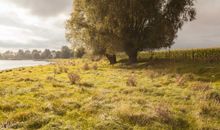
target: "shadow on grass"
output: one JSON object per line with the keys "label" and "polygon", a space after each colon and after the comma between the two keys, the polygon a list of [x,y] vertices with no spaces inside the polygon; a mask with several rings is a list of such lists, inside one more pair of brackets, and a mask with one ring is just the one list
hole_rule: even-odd
{"label": "shadow on grass", "polygon": [[150,69],[157,72],[163,72],[167,74],[178,74],[182,75],[187,74],[192,74],[196,76],[195,80],[207,82],[213,82],[220,81],[220,62],[207,62],[183,60],[179,60],[161,59],[150,59],[142,58],[138,60],[138,63],[132,64],[128,64],[128,60],[126,59],[121,59],[116,66],[117,67],[121,69],[138,70]]}

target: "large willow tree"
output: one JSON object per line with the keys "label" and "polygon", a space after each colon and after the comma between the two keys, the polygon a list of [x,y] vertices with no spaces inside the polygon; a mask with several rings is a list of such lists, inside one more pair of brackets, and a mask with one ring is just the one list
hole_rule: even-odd
{"label": "large willow tree", "polygon": [[150,50],[170,47],[174,44],[174,40],[177,36],[177,32],[183,25],[186,22],[194,20],[195,18],[194,0],[74,0],[74,4],[73,11],[71,17],[67,22],[67,27],[66,25],[67,33],[67,39],[73,43],[82,43],[94,50],[94,52],[100,53],[104,53],[113,54],[119,51],[125,52],[128,56],[130,62],[136,62],[137,58],[138,52],[144,50]]}

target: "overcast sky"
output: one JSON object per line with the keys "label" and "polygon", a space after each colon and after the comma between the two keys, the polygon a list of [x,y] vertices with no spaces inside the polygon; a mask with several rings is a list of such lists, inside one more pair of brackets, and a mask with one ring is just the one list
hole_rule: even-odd
{"label": "overcast sky", "polygon": [[[68,45],[65,39],[65,31],[64,27],[65,21],[68,17],[71,11],[72,0],[0,0],[0,51],[11,49],[15,50],[20,49],[27,49],[32,48],[42,49],[46,48],[57,49],[64,45]],[[197,19],[193,22],[186,24],[183,28],[179,33],[174,48],[190,48],[213,47],[220,47],[220,0],[197,0],[196,6],[197,10]]]}

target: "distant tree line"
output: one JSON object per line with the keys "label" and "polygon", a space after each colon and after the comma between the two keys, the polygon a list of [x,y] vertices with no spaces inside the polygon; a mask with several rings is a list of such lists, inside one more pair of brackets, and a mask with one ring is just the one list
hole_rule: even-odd
{"label": "distant tree line", "polygon": [[75,51],[67,46],[63,46],[60,50],[54,50],[46,49],[43,51],[37,50],[35,49],[31,51],[29,50],[25,50],[21,49],[16,52],[11,51],[7,51],[2,53],[0,53],[0,59],[7,60],[34,60],[51,59],[58,59],[62,58],[63,59],[67,59],[76,57],[81,58],[85,53],[85,52],[84,48],[80,48]]}

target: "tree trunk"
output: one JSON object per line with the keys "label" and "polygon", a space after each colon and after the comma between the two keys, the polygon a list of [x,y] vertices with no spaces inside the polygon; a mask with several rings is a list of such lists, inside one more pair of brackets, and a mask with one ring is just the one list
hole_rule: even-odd
{"label": "tree trunk", "polygon": [[137,62],[138,51],[136,50],[131,51],[127,52],[127,54],[129,58],[129,63],[131,63],[132,64]]}
{"label": "tree trunk", "polygon": [[106,54],[106,56],[110,63],[112,65],[117,63],[116,55],[114,54],[110,55],[112,54]]}

